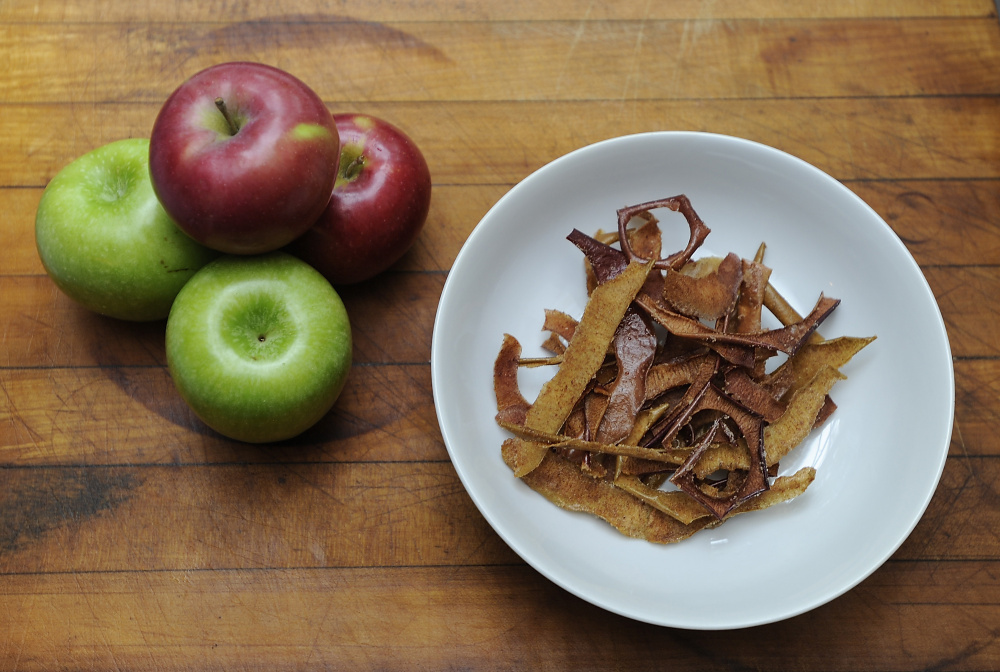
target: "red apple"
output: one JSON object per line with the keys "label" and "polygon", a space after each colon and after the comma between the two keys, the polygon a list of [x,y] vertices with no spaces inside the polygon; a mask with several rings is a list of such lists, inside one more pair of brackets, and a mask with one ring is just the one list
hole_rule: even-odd
{"label": "red apple", "polygon": [[156,194],[165,210],[188,235],[210,248],[233,254],[256,254],[281,248],[311,227],[328,203],[336,176],[340,153],[339,135],[330,112],[315,92],[293,75],[262,63],[228,62],[203,69],[181,84],[166,100],[154,122],[150,142],[150,176]]}
{"label": "red apple", "polygon": [[340,171],[329,204],[315,225],[289,247],[290,251],[313,266],[335,285],[351,284],[367,280],[390,267],[411,247],[423,226],[429,210],[431,194],[431,179],[428,165],[416,144],[402,130],[386,121],[364,114],[333,114],[341,143]]}

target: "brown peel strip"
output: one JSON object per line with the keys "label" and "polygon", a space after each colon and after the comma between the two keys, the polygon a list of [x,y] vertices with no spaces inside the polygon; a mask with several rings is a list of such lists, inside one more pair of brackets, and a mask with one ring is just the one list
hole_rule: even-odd
{"label": "brown peel strip", "polygon": [[[644,407],[636,417],[636,421],[629,434],[620,444],[635,446],[639,446],[642,439],[654,424],[667,413],[671,406],[673,400],[665,400],[653,405]],[[625,456],[617,456],[615,471],[616,476],[624,472],[646,473],[650,471],[657,472],[674,469],[670,465],[640,458]],[[676,464],[682,464],[684,459],[676,460]],[[652,467],[641,465],[657,465]]]}
{"label": "brown peel strip", "polygon": [[702,354],[678,360],[656,364],[651,367],[647,374],[646,383],[646,399],[654,399],[670,390],[683,385],[688,385],[695,381],[696,376],[706,357],[712,357],[715,361],[715,356]]}
{"label": "brown peel strip", "polygon": [[750,468],[750,464],[746,449],[726,443],[719,443],[711,446],[703,453],[694,468],[694,476],[699,479],[703,479],[718,471],[744,471]]}
{"label": "brown peel strip", "polygon": [[741,345],[730,343],[710,342],[706,343],[707,347],[728,362],[734,365],[747,368],[753,366],[757,359],[757,349],[751,346]]}
{"label": "brown peel strip", "polygon": [[508,334],[504,334],[502,345],[494,364],[494,387],[497,403],[497,421],[511,424],[524,424],[530,404],[526,401],[520,391],[517,378],[521,350],[521,346],[515,337]]}
{"label": "brown peel strip", "polygon": [[637,303],[668,331],[679,336],[700,340],[708,344],[717,343],[725,343],[754,348],[765,348],[790,354],[794,354],[809,335],[839,305],[839,300],[826,297],[821,295],[815,307],[806,318],[793,324],[777,329],[759,332],[755,334],[729,333],[710,328],[697,321],[672,311],[648,294],[642,294],[637,299]]}
{"label": "brown peel strip", "polygon": [[836,383],[847,378],[835,368],[827,366],[819,371],[808,384],[796,392],[789,401],[785,413],[774,422],[768,425],[764,432],[767,463],[773,464],[778,462],[805,439],[815,426],[816,419],[824,407],[828,393]]}
{"label": "brown peel strip", "polygon": [[[602,284],[622,272],[629,263],[629,256],[623,251],[612,247],[609,243],[575,229],[566,238],[584,253],[588,266],[588,275],[593,275],[593,285]],[[644,225],[637,229],[629,232],[627,248],[633,251],[635,259],[640,261],[645,258],[656,259],[660,252],[661,234],[655,218],[649,217]],[[650,273],[649,283],[659,283],[659,275]],[[593,290],[592,284],[588,282],[588,294]]]}
{"label": "brown peel strip", "polygon": [[[763,301],[764,306],[784,325],[788,325],[793,324],[801,320],[801,316],[789,302],[769,283],[768,283],[764,290]],[[816,343],[822,341],[824,337],[817,331],[815,331],[808,336],[808,342]]]}
{"label": "brown peel strip", "polygon": [[707,320],[716,320],[731,312],[736,305],[743,277],[742,261],[736,254],[730,253],[716,264],[714,270],[704,275],[700,274],[690,275],[686,272],[690,266],[699,262],[691,262],[680,271],[667,270],[663,278],[662,289],[665,302],[676,311],[686,316]]}
{"label": "brown peel strip", "polygon": [[757,360],[756,348],[752,345],[716,340],[708,336],[723,333],[704,325],[696,320],[675,313],[662,303],[662,298],[658,298],[644,290],[636,298],[636,305],[643,309],[654,321],[679,338],[670,340],[696,343],[701,347],[711,350],[735,366],[750,367],[754,366]]}
{"label": "brown peel strip", "polygon": [[733,330],[738,333],[752,333],[762,331],[761,318],[764,294],[771,274],[771,269],[756,261],[742,260],[742,284],[736,308],[736,319]]}
{"label": "brown peel strip", "polygon": [[801,320],[801,316],[787,300],[769,283],[765,289],[763,297],[763,305],[784,325],[788,325]]}
{"label": "brown peel strip", "polygon": [[[825,405],[826,396],[835,383],[845,378],[842,374],[829,366],[818,374],[790,400],[783,415],[773,423],[767,425],[763,431],[766,463],[768,467],[776,464],[805,439],[815,425],[816,420]],[[696,466],[695,476],[701,478],[718,470],[745,470],[751,467],[745,451],[726,444],[717,444],[706,450]]]}
{"label": "brown peel strip", "polygon": [[725,392],[742,404],[764,418],[767,422],[772,422],[780,417],[785,411],[784,405],[772,396],[768,389],[753,379],[745,368],[731,368],[724,374]]}
{"label": "brown peel strip", "polygon": [[[517,478],[524,478],[540,465],[549,452],[549,446],[519,439],[513,439],[507,438],[501,446],[501,453],[504,461]],[[541,454],[541,460],[537,456]]]}
{"label": "brown peel strip", "polygon": [[526,358],[518,358],[518,365],[522,367],[529,368],[558,365],[562,363],[562,355],[560,354],[548,357]]}
{"label": "brown peel strip", "polygon": [[624,253],[578,230],[574,229],[566,238],[583,252],[593,271],[597,284],[602,284],[615,277],[623,271],[628,265],[628,259]]}
{"label": "brown peel strip", "polygon": [[713,520],[705,527],[710,528],[716,527],[726,520],[737,515],[764,510],[773,506],[790,501],[802,495],[815,479],[816,471],[811,467],[803,467],[791,475],[776,477],[769,490],[744,502],[729,513],[724,520]]}
{"label": "brown peel strip", "polygon": [[785,396],[792,394],[811,380],[817,372],[828,366],[839,370],[845,365],[861,350],[877,339],[873,337],[841,337],[804,345],[795,355],[789,358],[764,379],[765,384],[781,379],[789,371],[790,373],[786,386]]}
{"label": "brown peel strip", "polygon": [[700,501],[717,518],[721,519],[731,510],[745,500],[768,489],[769,485],[765,459],[764,422],[760,417],[750,412],[727,397],[711,384],[697,403],[697,410],[709,409],[718,411],[730,417],[738,426],[746,442],[749,463],[746,475],[741,484],[728,496],[714,497],[705,493],[697,484],[694,469],[704,451],[709,447],[719,425],[718,420],[685,463],[671,478],[671,482]]}
{"label": "brown peel strip", "polygon": [[644,441],[644,445],[649,446],[662,444],[668,446],[681,427],[686,424],[697,410],[697,405],[709,387],[712,379],[718,371],[719,361],[717,357],[710,356],[700,360],[690,384],[671,412],[664,417],[652,430],[651,435]]}
{"label": "brown peel strip", "polygon": [[[537,467],[522,477],[523,482],[554,504],[567,510],[587,513],[599,517],[627,536],[661,544],[675,543],[689,537],[707,524],[711,519],[706,517],[686,525],[659,510],[649,506],[607,481],[592,478],[580,472],[578,468],[564,459],[547,451],[542,451],[545,458]],[[524,452],[521,439],[506,439],[500,451],[506,464],[517,472],[518,454]]]}
{"label": "brown peel strip", "polygon": [[629,243],[631,247],[641,258],[648,259],[658,258],[661,252],[662,236],[657,219],[648,213],[646,213],[645,221],[641,226],[635,229],[629,230]]}
{"label": "brown peel strip", "polygon": [[596,288],[587,305],[563,356],[563,362],[553,377],[543,385],[536,399],[527,413],[525,424],[534,429],[552,432],[558,431],[595,374],[601,366],[618,326],[651,269],[650,264],[632,263],[615,278]]}
{"label": "brown peel strip", "polygon": [[629,260],[644,260],[631,246],[626,231],[626,227],[633,217],[656,209],[665,208],[682,214],[689,225],[689,241],[684,249],[665,258],[657,260],[650,259],[658,269],[678,269],[684,265],[701,245],[711,231],[697,214],[686,196],[682,194],[677,196],[646,202],[617,210],[618,220],[619,238],[623,252]]}
{"label": "brown peel strip", "polygon": [[668,412],[671,407],[671,400],[666,400],[650,406],[644,407],[637,416],[636,421],[629,435],[622,443],[631,445],[638,445],[642,438],[653,425]]}
{"label": "brown peel strip", "polygon": [[563,427],[562,432],[563,436],[579,439],[585,439],[586,435],[585,404],[581,401],[573,410]]}
{"label": "brown peel strip", "polygon": [[768,491],[762,493],[744,502],[729,513],[727,517],[765,509],[780,503],[789,501],[803,494],[815,478],[816,472],[813,467],[802,467],[793,474],[786,476],[780,476],[775,479]]}
{"label": "brown peel strip", "polygon": [[827,419],[831,416],[838,406],[829,395],[827,395],[814,423],[814,428],[820,426],[825,423]]}
{"label": "brown peel strip", "polygon": [[685,524],[689,524],[710,515],[703,505],[688,494],[679,490],[665,491],[649,486],[636,476],[626,474],[618,476],[613,484],[646,504],[659,510]]}
{"label": "brown peel strip", "polygon": [[593,437],[604,416],[606,410],[608,406],[609,398],[604,390],[593,390],[585,395],[584,400],[584,406],[585,430],[584,437],[589,440]]}
{"label": "brown peel strip", "polygon": [[678,460],[676,454],[668,451],[627,444],[607,444],[556,433],[545,432],[520,425],[503,422],[497,422],[500,426],[520,438],[530,442],[554,448],[569,448],[587,452],[638,458],[667,464],[673,467],[681,464],[683,460]]}
{"label": "brown peel strip", "polygon": [[565,350],[565,342],[555,333],[549,335],[541,345],[541,348],[551,353],[555,356],[561,355]]}
{"label": "brown peel strip", "polygon": [[554,333],[567,342],[571,340],[579,322],[571,316],[564,312],[552,309],[545,309],[542,330]]}
{"label": "brown peel strip", "polygon": [[657,339],[652,326],[642,314],[634,310],[629,310],[619,325],[613,341],[617,367],[617,373],[605,412],[594,437],[596,441],[604,443],[616,443],[629,435],[646,398],[646,377],[656,353]]}

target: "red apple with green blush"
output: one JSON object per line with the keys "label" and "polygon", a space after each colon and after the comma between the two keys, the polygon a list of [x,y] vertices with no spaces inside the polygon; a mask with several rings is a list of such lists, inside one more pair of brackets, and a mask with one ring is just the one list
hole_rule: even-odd
{"label": "red apple with green blush", "polygon": [[334,285],[346,285],[368,280],[395,264],[413,245],[427,218],[431,197],[431,176],[426,160],[415,142],[402,130],[389,122],[368,114],[333,114],[341,144],[340,169],[329,203],[315,224],[287,249],[317,269]]}
{"label": "red apple with green blush", "polygon": [[340,151],[339,136],[331,114],[317,94],[293,75],[262,63],[229,62],[206,68],[182,83],[164,103],[154,123],[150,140],[150,177],[157,197],[178,226],[194,239],[215,250],[233,254],[257,254],[281,248],[310,228],[328,204],[337,173]]}

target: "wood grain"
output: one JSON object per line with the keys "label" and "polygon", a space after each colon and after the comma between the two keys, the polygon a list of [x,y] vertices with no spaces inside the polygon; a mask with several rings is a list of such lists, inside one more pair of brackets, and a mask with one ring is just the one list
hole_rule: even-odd
{"label": "wood grain", "polygon": [[167,21],[177,22],[306,21],[320,18],[363,21],[382,21],[388,17],[404,21],[488,21],[569,20],[581,22],[600,20],[686,19],[719,20],[731,19],[840,18],[885,18],[968,17],[989,18],[995,16],[995,6],[988,0],[955,0],[946,4],[929,0],[877,0],[861,3],[832,3],[813,0],[716,0],[706,3],[695,0],[677,0],[668,4],[649,3],[644,0],[622,0],[613,4],[595,4],[586,0],[551,0],[543,4],[526,0],[486,0],[472,4],[461,0],[413,0],[404,4],[388,0],[372,0],[362,3],[330,3],[330,12],[318,13],[316,4],[305,0],[286,0],[276,3],[265,0],[252,0],[235,4],[216,0],[180,0],[172,4],[146,1],[125,4],[106,0],[86,0],[58,5],[22,0],[9,0],[0,9],[0,20],[31,23]]}
{"label": "wood grain", "polygon": [[263,448],[237,445],[223,439],[203,425],[179,397],[164,366],[0,369],[0,389],[7,404],[0,430],[0,462],[21,465],[68,464],[191,464],[223,462],[265,462],[277,459],[303,461],[398,461],[447,460],[431,399],[430,373],[428,365],[378,366],[355,366],[335,409],[308,432],[293,440]]}
{"label": "wood grain", "polygon": [[[462,669],[549,669],[656,668],[669,658],[671,670],[730,670],[734,668],[845,669],[989,669],[999,654],[993,626],[998,598],[996,561],[980,563],[891,563],[843,598],[787,623],[725,633],[679,631],[638,624],[562,594],[561,590],[525,566],[441,568],[376,568],[87,573],[48,573],[11,576],[0,599],[0,614],[20,613],[24,618],[7,632],[23,654],[17,657],[18,670],[44,670],[52,666],[93,669],[180,670],[195,664],[204,668],[239,667],[252,670],[333,669],[438,669],[444,649],[449,664]],[[539,633],[566,632],[564,637],[539,639]],[[28,628],[27,624],[45,622],[45,630]]]}
{"label": "wood grain", "polygon": [[[809,162],[840,180],[927,179],[995,179],[1000,177],[1000,147],[995,122],[1000,110],[998,96],[973,96],[963,98],[921,97],[752,100],[707,100],[412,103],[364,103],[363,110],[398,124],[419,143],[427,158],[436,185],[515,184],[541,166],[578,147],[624,134],[668,130],[704,131],[739,136],[776,147]],[[70,103],[5,106],[3,121],[18,132],[0,137],[0,183],[8,187],[41,187],[71,159],[106,142],[125,137],[148,137],[159,105],[124,103],[104,106]],[[327,103],[336,112],[356,111],[361,103]]]}
{"label": "wood grain", "polygon": [[[667,90],[671,99],[755,98],[985,94],[1000,92],[1000,74],[992,66],[1000,55],[1000,40],[991,21],[973,19],[870,20],[853,24],[848,32],[838,22],[795,20],[742,22],[649,20],[635,21],[454,22],[256,21],[225,23],[64,23],[58,31],[30,24],[0,25],[0,38],[16,56],[1,100],[7,103],[161,101],[187,76],[222,59],[270,62],[293,73],[310,73],[309,83],[325,101],[383,101],[637,100],[660,99]],[[109,62],[94,45],[117,43],[142,45],[142,56]],[[904,56],[908,66],[902,70],[895,65]]]}
{"label": "wood grain", "polygon": [[[117,465],[102,467],[30,467],[4,470],[2,503],[6,511],[0,531],[3,572],[10,574],[40,573],[324,567],[396,567],[516,563],[516,556],[487,525],[464,490],[449,462],[299,462],[280,452],[261,464]],[[978,504],[993,494],[1000,467],[995,456],[951,459],[927,514],[893,558],[897,561],[989,560],[1000,540],[1000,511]],[[500,473],[503,467],[493,446],[489,449]],[[171,534],[152,534],[157,529],[171,530]],[[409,533],[416,526],[422,535]]]}
{"label": "wood grain", "polygon": [[[996,670],[1000,665],[1000,497],[1000,321],[1000,25],[994,0],[868,0],[840,3],[785,0],[582,1],[288,0],[137,2],[8,0],[0,4],[0,670],[477,670],[544,669]],[[435,413],[429,361],[435,309],[450,268],[473,228],[498,199],[532,171],[583,145],[624,134],[663,130],[707,131],[748,138],[797,155],[844,183],[882,216],[917,261],[942,311],[953,353],[956,383],[955,428],[940,485],[912,533],[886,563],[858,586],[824,606],[779,623],[728,632],[698,632],[648,626],[608,612],[574,597],[524,563],[482,518],[448,458]],[[356,364],[335,410],[300,438],[272,446],[237,445],[206,429],[177,395],[164,362],[163,323],[128,324],[89,314],[60,293],[46,275],[34,246],[34,213],[48,180],[79,154],[121,137],[147,137],[162,101],[183,79],[211,62],[256,59],[289,69],[317,89],[332,111],[364,111],[397,123],[417,141],[432,168],[434,190],[430,215],[417,244],[393,269],[369,283],[340,289],[352,320]],[[885,473],[886,496],[903,485]],[[483,446],[484,459],[497,459],[498,446]]]}

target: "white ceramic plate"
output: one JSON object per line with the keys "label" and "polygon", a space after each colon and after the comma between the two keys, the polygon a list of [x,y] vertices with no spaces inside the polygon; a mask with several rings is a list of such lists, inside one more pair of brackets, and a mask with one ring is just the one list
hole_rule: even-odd
{"label": "white ceramic plate", "polygon": [[[848,591],[880,566],[903,542],[923,513],[940,479],[952,433],[954,382],[949,343],[939,308],[918,266],[885,222],[857,196],[822,171],[781,151],[741,139],[702,133],[664,132],[621,137],[581,148],[539,169],[501,198],[470,235],[447,278],[435,321],[432,348],[432,383],[440,427],[456,471],[478,508],[499,535],[530,565],[564,589],[602,608],[643,622],[692,629],[728,629],[777,621],[817,607]],[[557,508],[514,477],[499,455],[505,432],[496,426],[491,369],[505,331],[520,339],[526,356],[541,355],[543,309],[556,308],[579,317],[586,300],[580,252],[564,238],[575,227],[586,233],[614,228],[619,207],[684,193],[713,232],[696,256],[733,252],[750,258],[762,241],[767,243],[766,263],[773,269],[772,283],[804,315],[822,292],[843,302],[819,330],[825,335],[878,336],[843,369],[848,378],[833,389],[838,411],[780,464],[783,474],[811,464],[818,477],[802,497],[767,510],[738,517],[677,544],[663,546],[624,537],[598,518]],[[664,251],[681,249],[688,238],[683,217],[663,211]],[[521,372],[521,388],[530,401],[551,371],[535,369]]]}

